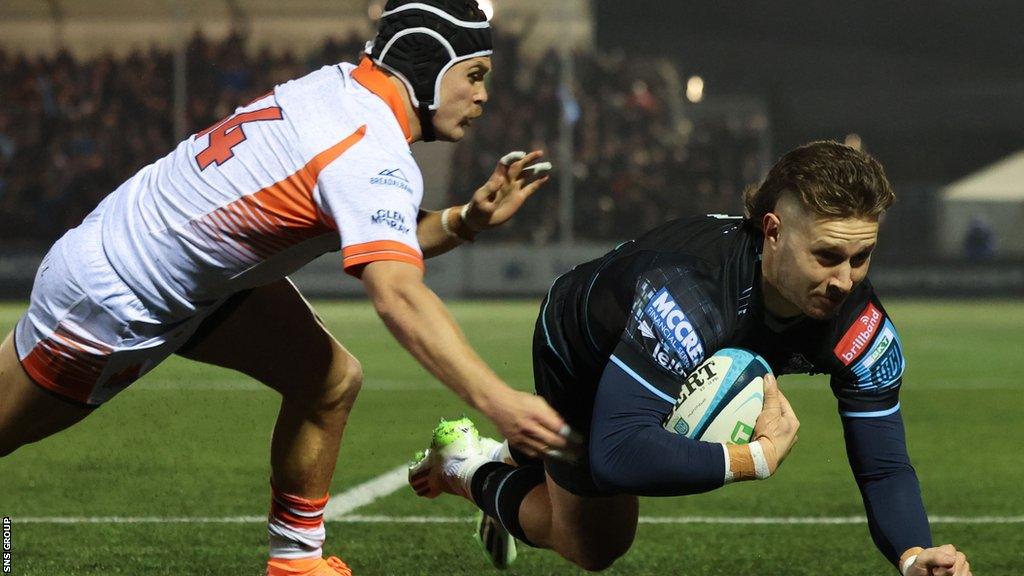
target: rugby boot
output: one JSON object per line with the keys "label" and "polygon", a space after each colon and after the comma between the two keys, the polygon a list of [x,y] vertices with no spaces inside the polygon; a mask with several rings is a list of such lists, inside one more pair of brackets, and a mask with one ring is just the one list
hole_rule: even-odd
{"label": "rugby boot", "polygon": [[268,561],[266,576],[352,576],[352,570],[340,559],[334,556],[327,558],[314,558],[292,559],[273,558]]}
{"label": "rugby boot", "polygon": [[481,449],[481,453],[491,461],[500,462],[514,466],[518,465],[511,453],[508,443],[499,441],[485,436],[480,436],[479,441]]}
{"label": "rugby boot", "polygon": [[477,521],[477,526],[473,536],[476,541],[480,545],[491,564],[498,570],[503,570],[509,567],[517,558],[517,541],[504,527],[498,520],[480,511]]}
{"label": "rugby boot", "polygon": [[469,485],[473,474],[480,466],[491,459],[482,453],[480,442],[480,436],[474,424],[466,416],[456,420],[442,420],[433,431],[431,445],[425,450],[417,453],[409,467],[408,480],[410,485],[420,497],[435,498],[443,492],[462,496],[472,501]]}

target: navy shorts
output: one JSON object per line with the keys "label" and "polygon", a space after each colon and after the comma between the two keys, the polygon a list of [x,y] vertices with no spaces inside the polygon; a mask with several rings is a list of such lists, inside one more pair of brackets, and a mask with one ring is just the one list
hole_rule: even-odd
{"label": "navy shorts", "polygon": [[[571,375],[561,361],[547,344],[541,321],[538,319],[533,342],[533,360],[535,389],[563,418],[577,432],[583,435],[588,445],[590,440],[589,434],[594,402],[594,395],[598,382],[582,382]],[[609,496],[617,493],[598,488],[593,481],[589,461],[589,450],[584,450],[579,460],[571,463],[550,459],[545,460],[546,473],[562,488],[576,495],[586,497]]]}

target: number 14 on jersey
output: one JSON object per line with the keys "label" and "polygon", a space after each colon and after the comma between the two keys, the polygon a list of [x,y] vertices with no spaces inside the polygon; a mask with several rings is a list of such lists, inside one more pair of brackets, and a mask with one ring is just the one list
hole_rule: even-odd
{"label": "number 14 on jersey", "polygon": [[243,129],[243,124],[250,122],[260,121],[279,120],[284,119],[280,108],[276,106],[237,114],[199,133],[194,137],[199,138],[209,134],[209,145],[195,157],[200,169],[204,170],[214,162],[219,166],[234,157],[233,148],[246,140],[246,136]]}

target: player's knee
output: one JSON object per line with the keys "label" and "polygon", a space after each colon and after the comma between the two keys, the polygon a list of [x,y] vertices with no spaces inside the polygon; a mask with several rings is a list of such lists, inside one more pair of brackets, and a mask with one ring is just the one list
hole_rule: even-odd
{"label": "player's knee", "polygon": [[29,442],[10,439],[12,440],[6,440],[0,441],[0,459],[10,455]]}
{"label": "player's knee", "polygon": [[348,355],[346,365],[343,371],[343,378],[340,386],[342,395],[346,398],[354,401],[355,397],[361,388],[363,381],[363,372],[361,364],[354,356]]}
{"label": "player's knee", "polygon": [[635,531],[627,533],[620,533],[617,538],[610,542],[605,541],[596,557],[592,559],[590,567],[584,568],[590,571],[602,571],[612,566],[616,561],[627,553],[633,542]]}
{"label": "player's knee", "polygon": [[[630,522],[617,522],[613,521],[604,526],[596,529],[596,532],[584,536],[575,531],[570,538],[576,543],[567,549],[558,550],[564,557],[586,571],[599,572],[608,569],[620,558],[626,554],[631,547],[635,537],[635,519],[632,523],[633,529],[629,529]],[[556,543],[555,548],[560,549]],[[618,516],[613,513],[613,517]]]}
{"label": "player's knee", "polygon": [[21,444],[14,439],[15,435],[10,424],[5,421],[4,413],[0,413],[0,458],[7,456],[16,450]]}
{"label": "player's knee", "polygon": [[342,367],[334,372],[333,377],[321,401],[326,407],[352,406],[361,388],[363,380],[363,372],[360,362],[352,355],[342,351],[344,355]]}
{"label": "player's knee", "polygon": [[598,572],[603,571],[609,568],[614,564],[616,560],[623,556],[629,547],[628,545],[621,549],[614,546],[604,546],[600,549],[587,552],[574,559],[574,563],[583,569],[589,572]]}
{"label": "player's knee", "polygon": [[26,443],[21,438],[17,438],[15,433],[13,433],[0,422],[0,459],[11,454]]}
{"label": "player's knee", "polygon": [[614,562],[615,558],[595,558],[587,557],[577,562],[577,565],[584,570],[591,572],[598,572],[603,571],[611,567]]}
{"label": "player's knee", "polygon": [[313,370],[306,374],[304,379],[271,386],[280,391],[287,401],[303,406],[308,410],[324,414],[347,410],[354,402],[362,385],[363,375],[360,362],[340,346],[336,344],[333,357],[322,370]]}

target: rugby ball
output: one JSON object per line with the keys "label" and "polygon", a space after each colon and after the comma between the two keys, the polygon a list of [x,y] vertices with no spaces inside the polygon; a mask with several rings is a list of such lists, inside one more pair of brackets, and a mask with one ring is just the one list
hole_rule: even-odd
{"label": "rugby ball", "polygon": [[764,398],[764,377],[772,372],[765,359],[747,350],[736,348],[726,348],[718,351],[695,369],[684,380],[681,391],[672,411],[663,424],[667,430],[698,440],[722,443],[745,444],[750,441],[756,420],[762,410]]}

